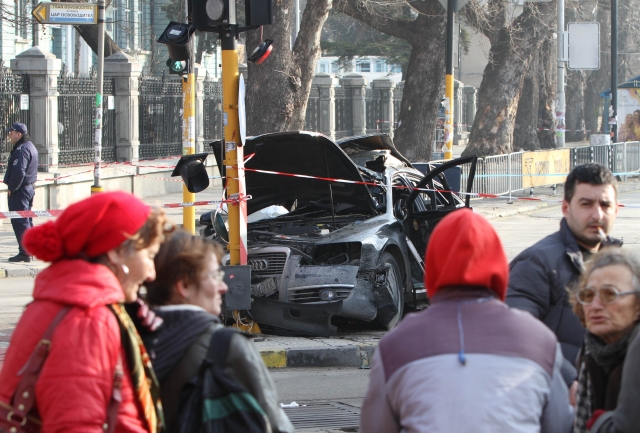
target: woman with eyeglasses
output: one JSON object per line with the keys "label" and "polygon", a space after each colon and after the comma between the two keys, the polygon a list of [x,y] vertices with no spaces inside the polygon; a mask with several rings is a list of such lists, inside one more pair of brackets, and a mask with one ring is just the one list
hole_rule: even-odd
{"label": "woman with eyeglasses", "polygon": [[[220,320],[222,296],[227,290],[220,264],[222,249],[219,245],[181,230],[175,232],[160,248],[155,258],[156,281],[146,284],[146,300],[163,322],[154,333],[139,329],[149,354],[160,385],[166,424],[168,433],[180,431],[180,406],[184,401],[183,386],[196,376],[206,356],[214,333],[223,328]],[[247,389],[263,410],[273,432],[293,432],[293,426],[279,405],[275,385],[255,346],[244,334],[236,333],[230,340],[224,371]]]}
{"label": "woman with eyeglasses", "polygon": [[575,312],[587,330],[583,347],[578,360],[578,383],[574,427],[574,433],[587,432],[600,413],[616,409],[621,388],[623,364],[630,343],[638,332],[640,315],[640,260],[629,251],[619,248],[607,248],[597,253],[587,262],[585,272],[581,277],[577,288],[571,291],[571,300]]}

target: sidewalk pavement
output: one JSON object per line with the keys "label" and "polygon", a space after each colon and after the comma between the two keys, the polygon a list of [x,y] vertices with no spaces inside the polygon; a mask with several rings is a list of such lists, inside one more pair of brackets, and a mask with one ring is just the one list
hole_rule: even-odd
{"label": "sidewalk pavement", "polygon": [[[255,336],[254,341],[266,364],[269,368],[335,366],[369,368],[375,348],[385,332],[381,330],[355,332],[341,333],[331,338],[287,337],[267,335]],[[529,201],[529,190],[513,193],[511,202],[505,198],[493,199],[472,199],[471,204],[475,211],[489,219],[493,219],[534,212],[541,209],[560,206],[563,192],[560,186],[555,193],[552,188],[539,188],[534,190],[534,196],[542,201]],[[33,276],[46,267],[46,263],[37,260],[30,263],[8,263],[7,258],[17,253],[16,241],[10,224],[0,224],[0,278]],[[145,200],[151,205],[157,205],[182,202],[182,195],[178,193]],[[182,208],[170,208],[165,211],[173,223],[182,224]],[[619,192],[623,193],[640,189],[640,181],[634,179],[629,182],[619,185]],[[213,200],[220,198],[220,190],[209,191],[197,195],[197,200]],[[214,209],[213,205],[196,209],[196,218],[205,210]],[[44,223],[52,218],[37,218],[33,220],[36,225]],[[0,343],[0,366],[4,357],[5,348]]]}

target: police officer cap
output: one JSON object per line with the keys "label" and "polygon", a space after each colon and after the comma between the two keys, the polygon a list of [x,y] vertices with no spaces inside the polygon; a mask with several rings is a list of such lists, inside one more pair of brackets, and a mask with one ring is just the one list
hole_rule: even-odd
{"label": "police officer cap", "polygon": [[10,131],[16,131],[24,135],[25,134],[27,134],[27,128],[25,124],[17,122],[16,122],[8,129],[8,133]]}

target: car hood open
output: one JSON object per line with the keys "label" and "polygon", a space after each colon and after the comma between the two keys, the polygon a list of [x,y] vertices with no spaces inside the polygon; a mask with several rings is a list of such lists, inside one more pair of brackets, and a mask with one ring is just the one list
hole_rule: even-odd
{"label": "car hood open", "polygon": [[[245,168],[360,182],[364,181],[357,167],[338,145],[327,137],[317,133],[296,131],[268,134],[247,138],[244,148],[245,157],[254,154],[245,164]],[[348,212],[369,215],[377,215],[367,185],[337,182],[258,172],[245,170],[247,193],[253,197],[247,202],[249,214],[272,205],[283,205],[288,208],[298,199],[298,208],[312,201],[320,201],[329,205],[331,195],[330,184],[332,188],[334,207],[340,204],[353,205]],[[217,160],[220,153],[220,142],[212,143]]]}
{"label": "car hood open", "polygon": [[371,134],[368,135],[349,137],[344,138],[337,141],[338,146],[349,155],[355,155],[368,153],[370,154],[374,151],[384,151],[393,156],[407,167],[412,167],[412,165],[408,159],[397,150],[391,138],[388,134]]}

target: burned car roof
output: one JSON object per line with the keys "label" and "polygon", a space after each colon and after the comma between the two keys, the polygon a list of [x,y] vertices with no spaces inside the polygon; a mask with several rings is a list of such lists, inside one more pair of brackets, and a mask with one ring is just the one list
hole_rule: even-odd
{"label": "burned car roof", "polygon": [[[248,138],[244,147],[244,155],[255,154],[245,162],[245,168],[359,182],[364,181],[357,166],[337,144],[322,134],[296,131],[269,134]],[[248,203],[248,214],[273,205],[283,205],[289,209],[296,200],[298,208],[314,201],[328,206],[332,194],[335,209],[349,207],[349,213],[357,213],[367,215],[376,215],[369,189],[362,184],[336,182],[314,179],[256,172],[248,170],[244,173],[246,177],[247,193],[253,197]]]}
{"label": "burned car roof", "polygon": [[360,136],[343,138],[336,142],[354,162],[359,165],[378,172],[383,172],[385,167],[394,167],[399,168],[413,166],[396,148],[389,134],[372,134]]}

